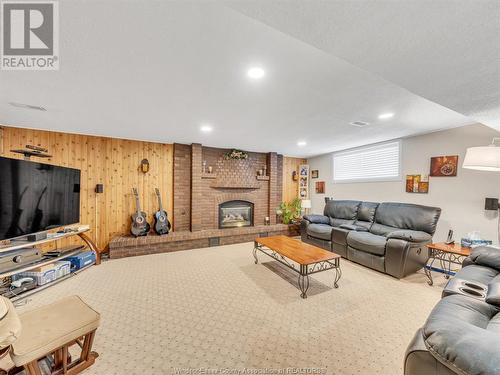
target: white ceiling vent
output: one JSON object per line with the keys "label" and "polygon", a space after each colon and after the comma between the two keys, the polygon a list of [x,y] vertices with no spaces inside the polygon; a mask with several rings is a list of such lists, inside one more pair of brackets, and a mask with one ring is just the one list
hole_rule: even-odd
{"label": "white ceiling vent", "polygon": [[351,126],[360,127],[360,128],[365,127],[371,125],[367,122],[359,121],[355,121],[350,123]]}

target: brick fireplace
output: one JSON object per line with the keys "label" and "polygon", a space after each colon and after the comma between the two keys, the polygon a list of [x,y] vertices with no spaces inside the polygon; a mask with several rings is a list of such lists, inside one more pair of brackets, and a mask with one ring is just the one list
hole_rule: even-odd
{"label": "brick fireplace", "polygon": [[[173,199],[174,209],[174,227],[176,231],[183,231],[188,230],[193,232],[204,230],[219,229],[219,205],[225,202],[234,201],[250,202],[253,206],[253,225],[264,225],[266,217],[270,219],[270,224],[276,224],[276,216],[275,212],[282,198],[282,179],[283,157],[275,153],[258,153],[248,152],[248,158],[243,160],[228,159],[223,156],[231,150],[200,146],[200,144],[184,145],[174,144],[174,195]],[[187,182],[189,180],[189,191],[186,192]]]}
{"label": "brick fireplace", "polygon": [[173,197],[173,232],[165,236],[150,235],[146,237],[135,238],[128,236],[118,236],[110,242],[110,258],[116,258],[205,247],[251,241],[257,236],[286,235],[298,235],[298,226],[280,224],[276,222],[276,210],[282,199],[283,175],[283,156],[275,153],[262,153],[248,152],[246,159],[241,160],[224,157],[231,150],[203,146],[199,144],[174,144]]}

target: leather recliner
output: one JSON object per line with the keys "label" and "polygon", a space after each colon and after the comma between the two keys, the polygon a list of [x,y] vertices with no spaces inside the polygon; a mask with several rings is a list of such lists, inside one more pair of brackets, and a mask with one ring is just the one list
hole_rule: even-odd
{"label": "leather recliner", "polygon": [[428,252],[425,245],[431,242],[434,233],[441,213],[441,209],[433,207],[402,203],[383,203],[379,204],[370,202],[329,200],[325,205],[324,215],[306,215],[301,223],[301,233],[302,241],[313,244],[334,252],[350,260],[398,278],[404,277],[422,268],[428,260]]}
{"label": "leather recliner", "polygon": [[[443,298],[434,308],[423,327],[417,331],[406,352],[404,367],[404,375],[436,375],[467,374],[500,375],[500,249],[488,246],[475,248],[467,259],[463,263],[463,268],[448,283],[443,292]],[[458,282],[464,285],[469,282],[485,285],[486,292],[480,296],[463,292],[464,288],[452,288]]]}

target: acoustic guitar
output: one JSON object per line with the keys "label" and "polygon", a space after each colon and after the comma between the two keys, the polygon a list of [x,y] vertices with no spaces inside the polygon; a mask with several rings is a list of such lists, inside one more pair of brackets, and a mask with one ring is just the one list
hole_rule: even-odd
{"label": "acoustic guitar", "polygon": [[150,229],[150,224],[146,221],[147,214],[141,210],[138,192],[136,188],[133,188],[133,193],[135,197],[136,205],[136,211],[131,217],[132,222],[131,229],[131,234],[136,237],[145,236],[149,233]]}
{"label": "acoustic guitar", "polygon": [[168,234],[171,228],[171,224],[168,219],[168,215],[166,211],[162,208],[162,201],[160,192],[158,188],[154,188],[158,199],[159,210],[155,213],[154,218],[155,222],[154,225],[154,229],[157,234],[160,235]]}

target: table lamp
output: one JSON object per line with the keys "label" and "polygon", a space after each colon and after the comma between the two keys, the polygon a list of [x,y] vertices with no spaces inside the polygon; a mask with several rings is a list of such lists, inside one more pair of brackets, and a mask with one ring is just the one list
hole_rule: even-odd
{"label": "table lamp", "polygon": [[302,200],[301,203],[302,210],[303,208],[306,215],[307,214],[309,213],[309,210],[312,206],[311,200]]}

